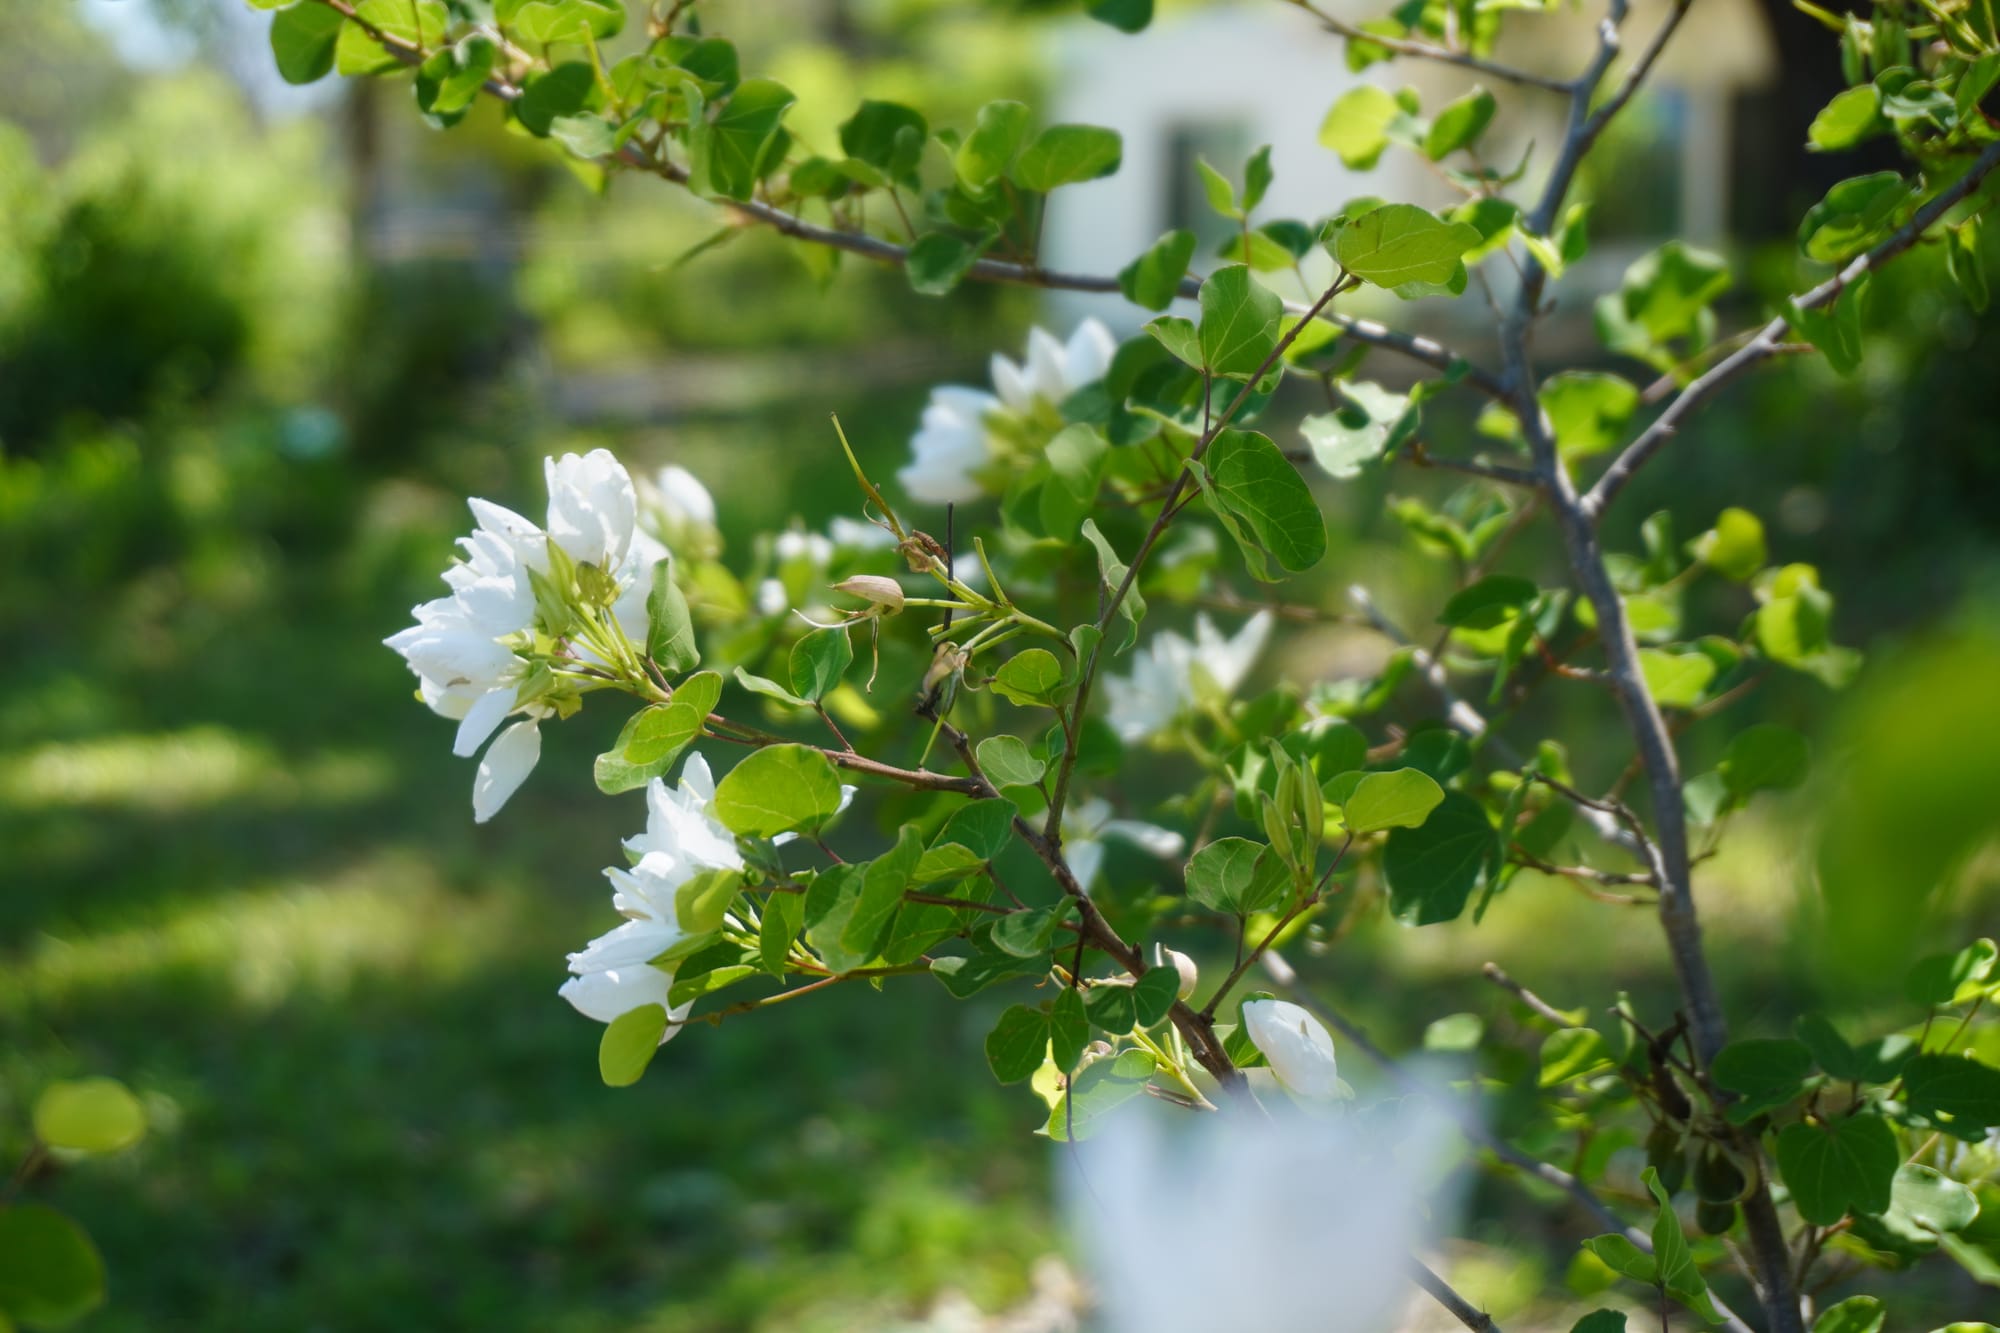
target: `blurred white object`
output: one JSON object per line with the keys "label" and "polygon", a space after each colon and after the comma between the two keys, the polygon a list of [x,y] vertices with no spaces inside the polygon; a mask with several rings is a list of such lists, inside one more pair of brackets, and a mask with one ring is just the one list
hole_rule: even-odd
{"label": "blurred white object", "polygon": [[1113,1333],[1238,1330],[1248,1333],[1387,1333],[1413,1297],[1410,1260],[1453,1210],[1436,1186],[1453,1162],[1448,1121],[1400,1102],[1390,1114],[1323,1115],[1284,1105],[1192,1116],[1147,1103],[1113,1119],[1099,1136],[1082,1144],[1067,1176],[1069,1212],[1094,1284],[1102,1327]]}

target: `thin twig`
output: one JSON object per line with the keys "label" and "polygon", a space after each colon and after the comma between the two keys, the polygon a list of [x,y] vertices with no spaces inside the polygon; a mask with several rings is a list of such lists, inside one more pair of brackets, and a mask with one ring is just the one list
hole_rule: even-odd
{"label": "thin twig", "polygon": [[1456,66],[1508,82],[1559,93],[1569,93],[1570,81],[1489,60],[1455,48],[1365,31],[1318,8],[1307,0],[1288,0],[1312,14],[1324,28],[1352,42],[1363,42],[1403,56]]}

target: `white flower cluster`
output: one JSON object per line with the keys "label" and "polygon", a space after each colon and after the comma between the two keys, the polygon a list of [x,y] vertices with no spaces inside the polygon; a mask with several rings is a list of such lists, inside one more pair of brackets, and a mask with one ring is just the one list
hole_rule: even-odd
{"label": "white flower cluster", "polygon": [[648,817],[645,831],[623,844],[635,859],[632,869],[608,868],[605,873],[613,885],[612,906],[628,920],[567,957],[571,978],[559,992],[578,1012],[605,1024],[643,1005],[658,1004],[669,1011],[663,1042],[676,1034],[691,1004],[668,1006],[673,969],[652,964],[686,937],[675,907],[678,891],[695,877],[709,870],[742,870],[744,864],[732,835],[710,812],[715,783],[705,759],[698,753],[688,755],[677,789],[656,778],[647,789]]}
{"label": "white flower cluster", "polygon": [[[420,697],[437,714],[460,722],[453,752],[468,758],[515,712],[525,715],[499,735],[480,760],[473,789],[474,819],[483,823],[496,813],[534,768],[540,753],[539,723],[555,710],[543,690],[535,688],[533,660],[523,654],[539,618],[533,577],[548,575],[555,550],[573,564],[594,568],[616,588],[611,614],[628,638],[644,641],[650,569],[668,554],[667,544],[642,524],[634,480],[611,453],[601,449],[544,460],[549,498],[544,528],[498,504],[474,497],[468,502],[478,527],[460,542],[464,557],[443,573],[450,593],[414,608],[415,624],[385,640],[418,676]],[[647,517],[687,541],[697,529],[713,533],[714,505],[702,485],[680,468],[663,470]],[[589,649],[577,646],[578,657],[590,658]]]}
{"label": "white flower cluster", "polygon": [[1197,671],[1225,696],[1233,696],[1251,670],[1268,637],[1274,616],[1262,609],[1249,618],[1232,637],[1224,638],[1205,614],[1197,617],[1193,642],[1171,629],[1154,635],[1135,658],[1129,675],[1104,678],[1108,722],[1122,740],[1129,743],[1162,733],[1190,710],[1197,700]]}
{"label": "white flower cluster", "polygon": [[1042,420],[1050,436],[1060,421],[1058,407],[1071,393],[1105,376],[1117,345],[1111,333],[1095,319],[1085,319],[1065,343],[1040,328],[1031,329],[1024,363],[1019,364],[996,352],[990,365],[994,392],[963,386],[941,386],[934,389],[911,444],[913,460],[897,474],[905,490],[918,502],[941,505],[971,501],[986,493],[987,474],[1000,454],[1005,430]]}

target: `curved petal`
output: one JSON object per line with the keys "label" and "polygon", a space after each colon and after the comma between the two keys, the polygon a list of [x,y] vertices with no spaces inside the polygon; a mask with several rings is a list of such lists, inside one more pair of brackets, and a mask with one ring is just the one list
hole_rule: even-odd
{"label": "curved petal", "polygon": [[481,695],[467,711],[456,734],[452,753],[459,757],[471,757],[511,711],[518,691],[513,685],[496,687]]}
{"label": "curved petal", "polygon": [[474,782],[473,799],[475,822],[486,823],[521,785],[538,761],[541,745],[538,720],[530,717],[514,724],[501,733],[482,757]]}
{"label": "curved petal", "polygon": [[1276,1000],[1258,1000],[1245,1003],[1240,1010],[1246,1034],[1264,1055],[1281,1084],[1296,1096],[1309,1099],[1333,1099],[1342,1094],[1331,1033],[1309,1012],[1297,1004]]}

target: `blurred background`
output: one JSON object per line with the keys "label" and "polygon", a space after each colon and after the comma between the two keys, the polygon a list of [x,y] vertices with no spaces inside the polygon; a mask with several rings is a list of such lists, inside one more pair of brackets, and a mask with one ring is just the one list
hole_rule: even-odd
{"label": "blurred background", "polygon": [[[848,506],[826,414],[838,412],[878,476],[893,471],[933,383],[974,382],[1040,318],[1064,333],[1084,309],[992,287],[920,299],[898,275],[801,251],[641,179],[589,182],[482,106],[448,135],[424,127],[401,80],[285,88],[270,70],[262,15],[227,0],[0,0],[0,1164],[12,1169],[35,1091],[52,1078],[112,1073],[142,1093],[154,1134],[133,1153],[32,1184],[92,1228],[113,1276],[89,1330],[651,1329],[1027,1328],[1066,1291],[1036,1101],[992,1084],[979,1043],[1000,1001],[841,993],[678,1041],[634,1090],[599,1085],[595,1028],[555,998],[566,952],[603,927],[605,850],[640,822],[638,796],[605,799],[576,779],[618,727],[605,712],[550,730],[543,768],[493,825],[469,820],[470,771],[381,640],[432,594],[471,493],[535,513],[543,455],[607,444],[636,469],[675,460],[709,481],[733,548],[797,515],[816,528]],[[1839,601],[1835,633],[1870,659],[1849,695],[1788,676],[1685,738],[1693,772],[1759,717],[1805,728],[1831,771],[1846,748],[1914,734],[1904,777],[1950,792],[1957,815],[1925,830],[1925,860],[1950,871],[1925,940],[1995,933],[2000,535],[2000,315],[1972,315],[1921,253],[1875,284],[1866,364],[1848,381],[1803,358],[1729,393],[1632,489],[1611,534],[1633,548],[1638,518],[1664,507],[1691,536],[1733,502],[1763,515],[1776,560],[1816,563]],[[1186,168],[1198,154],[1231,173],[1258,144],[1311,129],[1348,79],[1340,49],[1281,4],[1167,5],[1149,35],[1162,59],[1313,61],[1325,72],[1235,102],[1177,96],[1071,5],[974,0],[827,0],[786,6],[704,5],[756,68],[801,94],[794,131],[826,138],[861,96],[907,100],[952,125],[1000,95],[1042,106],[1123,129],[1132,176],[1084,189],[1050,224],[1051,261],[1093,267],[1092,240],[1205,223]],[[1739,273],[1723,327],[1747,323],[1799,280],[1790,230],[1830,182],[1878,164],[1805,155],[1803,127],[1841,82],[1831,39],[1785,4],[1734,0],[1691,61],[1638,106],[1592,178],[1595,257],[1550,327],[1548,358],[1593,359],[1587,292],[1670,234],[1725,248]],[[1416,1045],[1433,1017],[1467,1010],[1506,1030],[1512,1010],[1476,973],[1489,956],[1560,1004],[1603,1006],[1621,987],[1665,1013],[1671,979],[1651,933],[1560,884],[1527,880],[1485,919],[1419,933],[1371,920],[1303,967],[1390,1046]],[[1700,884],[1711,937],[1744,1033],[1777,1033],[1813,1004],[1862,1024],[1909,1021],[1878,991],[1816,968],[1808,866],[1820,784],[1744,818]],[[1569,1327],[1565,1271],[1587,1224],[1487,1180],[1449,1263],[1455,1283],[1513,1327]],[[1384,508],[1389,494],[1445,492],[1430,474],[1405,472],[1327,495],[1331,558],[1293,597],[1333,607],[1359,578],[1407,625],[1426,626],[1447,588]],[[1547,695],[1533,723],[1601,739],[1573,756],[1592,786],[1630,758],[1589,687]],[[1361,190],[1311,138],[1278,156],[1285,206],[1309,217]],[[1266,672],[1313,680],[1382,649],[1359,628],[1314,633]],[[1981,1309],[1969,1279],[1934,1270],[1905,1284],[1911,1311]],[[1466,440],[1471,409],[1444,408],[1431,439]],[[1435,704],[1412,687],[1391,712],[1420,720]]]}

